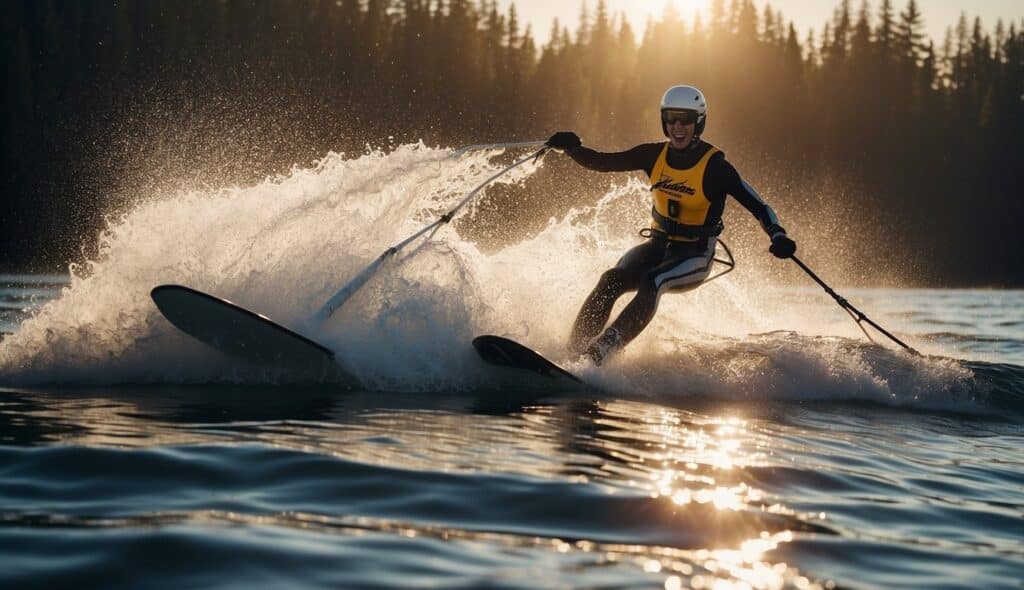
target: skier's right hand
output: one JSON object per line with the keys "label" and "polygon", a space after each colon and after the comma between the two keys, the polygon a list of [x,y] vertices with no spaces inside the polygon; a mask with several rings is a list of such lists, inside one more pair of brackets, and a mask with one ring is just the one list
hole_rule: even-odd
{"label": "skier's right hand", "polygon": [[783,232],[777,234],[772,238],[769,250],[775,257],[782,259],[789,258],[793,256],[797,248],[797,244]]}
{"label": "skier's right hand", "polygon": [[562,131],[554,134],[545,144],[549,147],[559,149],[563,151],[570,151],[583,145],[578,135],[570,131]]}

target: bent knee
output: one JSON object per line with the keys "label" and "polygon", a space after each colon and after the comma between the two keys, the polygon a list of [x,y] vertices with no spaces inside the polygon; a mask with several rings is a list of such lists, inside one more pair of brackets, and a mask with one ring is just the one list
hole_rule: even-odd
{"label": "bent knee", "polygon": [[619,292],[626,291],[627,273],[619,268],[612,268],[603,273],[599,281],[599,288],[604,291]]}
{"label": "bent knee", "polygon": [[657,296],[666,289],[660,287],[653,277],[646,277],[644,281],[638,286],[638,296]]}

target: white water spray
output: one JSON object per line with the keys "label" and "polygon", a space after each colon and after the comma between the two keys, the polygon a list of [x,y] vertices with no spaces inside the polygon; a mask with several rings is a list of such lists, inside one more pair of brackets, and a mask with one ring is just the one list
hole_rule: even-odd
{"label": "white water spray", "polygon": [[[0,343],[0,380],[16,383],[262,382],[281,378],[281,373],[233,363],[173,328],[158,312],[148,295],[154,285],[177,282],[228,299],[292,327],[304,328],[325,300],[388,247],[441,215],[476,185],[502,167],[481,152],[453,160],[448,151],[417,145],[404,145],[387,154],[376,150],[354,158],[332,153],[313,166],[251,186],[151,198],[111,223],[102,236],[99,256],[85,268],[75,270],[70,287]],[[520,339],[555,359],[566,360],[563,347],[578,308],[601,273],[640,240],[635,231],[646,224],[648,190],[638,181],[613,188],[592,206],[572,209],[537,233],[492,252],[458,235],[458,222],[442,228],[432,241],[416,245],[380,272],[313,336],[336,352],[366,387],[385,390],[424,391],[486,387],[493,383],[492,371],[474,356],[469,342],[475,334],[494,333]],[[910,388],[941,390],[970,376],[953,363],[901,360],[900,376],[879,371],[869,347],[854,348],[836,335],[857,338],[857,328],[819,296],[814,314],[804,303],[770,288],[768,254],[758,260],[740,259],[738,272],[690,293],[664,296],[654,322],[614,365],[600,372],[584,369],[588,376],[609,389],[625,393],[695,393],[736,397],[847,397],[888,400]],[[521,183],[537,168],[527,164],[498,181]],[[775,330],[797,330],[804,335],[750,336]]]}

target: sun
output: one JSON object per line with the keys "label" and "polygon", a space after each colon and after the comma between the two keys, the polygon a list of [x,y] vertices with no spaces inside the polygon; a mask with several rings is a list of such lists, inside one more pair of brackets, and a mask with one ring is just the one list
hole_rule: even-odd
{"label": "sun", "polygon": [[710,0],[606,0],[610,10],[621,11],[633,25],[638,34],[642,34],[645,24],[652,20],[656,21],[661,20],[670,6],[686,24],[691,24],[698,13],[705,24],[708,19]]}
{"label": "sun", "polygon": [[619,5],[619,9],[624,11],[633,22],[640,24],[646,23],[649,18],[660,19],[670,5],[685,20],[690,22],[698,12],[704,19],[710,0],[621,0],[615,3]]}
{"label": "sun", "polygon": [[709,0],[668,0],[673,4],[674,4],[681,14],[686,15],[690,15],[708,8]]}

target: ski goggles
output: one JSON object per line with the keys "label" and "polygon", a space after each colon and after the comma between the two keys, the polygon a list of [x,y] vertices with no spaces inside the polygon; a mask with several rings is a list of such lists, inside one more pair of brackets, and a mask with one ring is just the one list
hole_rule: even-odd
{"label": "ski goggles", "polygon": [[667,126],[678,122],[684,125],[688,125],[697,123],[699,117],[697,112],[692,110],[681,110],[677,111],[663,111],[662,116],[663,121]]}

